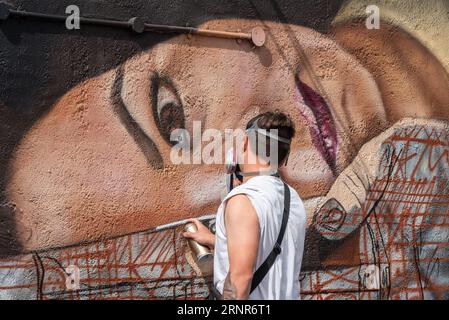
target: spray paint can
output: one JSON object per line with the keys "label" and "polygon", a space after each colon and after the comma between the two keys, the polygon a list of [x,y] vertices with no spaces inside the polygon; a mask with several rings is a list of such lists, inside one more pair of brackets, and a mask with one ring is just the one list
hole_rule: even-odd
{"label": "spray paint can", "polygon": [[[199,263],[201,263],[209,261],[213,256],[213,255],[211,251],[208,247],[201,245],[195,241],[191,239],[188,239],[189,246],[192,251],[196,256]],[[189,232],[194,233],[198,231],[197,226],[193,223],[187,223],[184,228],[186,232]]]}

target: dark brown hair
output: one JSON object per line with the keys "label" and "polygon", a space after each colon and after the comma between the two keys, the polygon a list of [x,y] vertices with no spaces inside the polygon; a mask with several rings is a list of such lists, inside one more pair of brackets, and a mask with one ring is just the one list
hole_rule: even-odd
{"label": "dark brown hair", "polygon": [[[272,111],[260,114],[249,121],[246,127],[247,130],[252,127],[256,121],[259,128],[267,130],[278,129],[278,136],[290,140],[294,137],[295,133],[295,128],[294,124],[292,120],[289,116],[284,113],[278,111],[270,112]],[[290,145],[286,143],[280,142],[278,144],[278,159],[279,165],[282,165],[284,161],[289,153],[290,149]],[[267,157],[270,157],[270,142],[271,138],[267,137],[266,142],[266,151],[265,153]],[[258,135],[256,135],[255,146],[251,146],[256,153],[259,154],[257,149],[258,143]]]}

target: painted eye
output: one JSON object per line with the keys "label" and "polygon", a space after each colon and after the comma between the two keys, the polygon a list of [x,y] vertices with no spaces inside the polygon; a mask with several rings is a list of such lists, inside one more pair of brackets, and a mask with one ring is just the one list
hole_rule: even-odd
{"label": "painted eye", "polygon": [[170,140],[173,131],[177,129],[185,129],[185,117],[182,104],[174,86],[168,81],[156,76],[152,79],[153,109],[153,113],[159,132],[166,142],[173,145],[178,143],[182,137],[174,137],[177,139],[173,141]]}

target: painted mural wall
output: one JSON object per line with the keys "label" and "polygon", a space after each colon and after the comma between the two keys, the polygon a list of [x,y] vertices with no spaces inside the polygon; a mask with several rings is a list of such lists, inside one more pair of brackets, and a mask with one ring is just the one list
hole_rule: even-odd
{"label": "painted mural wall", "polygon": [[170,134],[176,129],[193,130],[193,121],[201,121],[202,129],[242,128],[257,113],[278,109],[291,115],[298,127],[287,167],[282,169],[282,176],[298,191],[308,209],[308,224],[301,281],[302,299],[449,299],[449,2],[445,0],[309,1],[277,0],[263,1],[44,0],[8,0],[12,9],[64,15],[67,6],[77,4],[83,16],[126,20],[137,15],[154,24],[203,27],[212,30],[247,32],[256,26],[265,29],[266,45],[257,48],[247,41],[167,33],[134,34],[130,31],[97,26],[83,26],[78,30],[67,30],[63,23],[11,18],[0,23],[0,299],[203,299],[208,295],[211,275],[198,267],[178,227],[157,232],[158,225],[215,212],[225,189],[223,166],[202,164],[174,165],[170,160]]}

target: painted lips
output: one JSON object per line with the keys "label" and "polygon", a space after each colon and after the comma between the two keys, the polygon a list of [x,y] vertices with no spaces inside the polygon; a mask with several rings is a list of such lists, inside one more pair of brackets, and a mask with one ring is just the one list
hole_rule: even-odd
{"label": "painted lips", "polygon": [[305,104],[313,115],[308,114],[305,110],[301,110],[301,113],[309,124],[309,129],[313,143],[333,172],[335,172],[336,167],[337,139],[337,135],[333,118],[329,107],[323,97],[316,92],[310,87],[297,78],[297,86]]}

